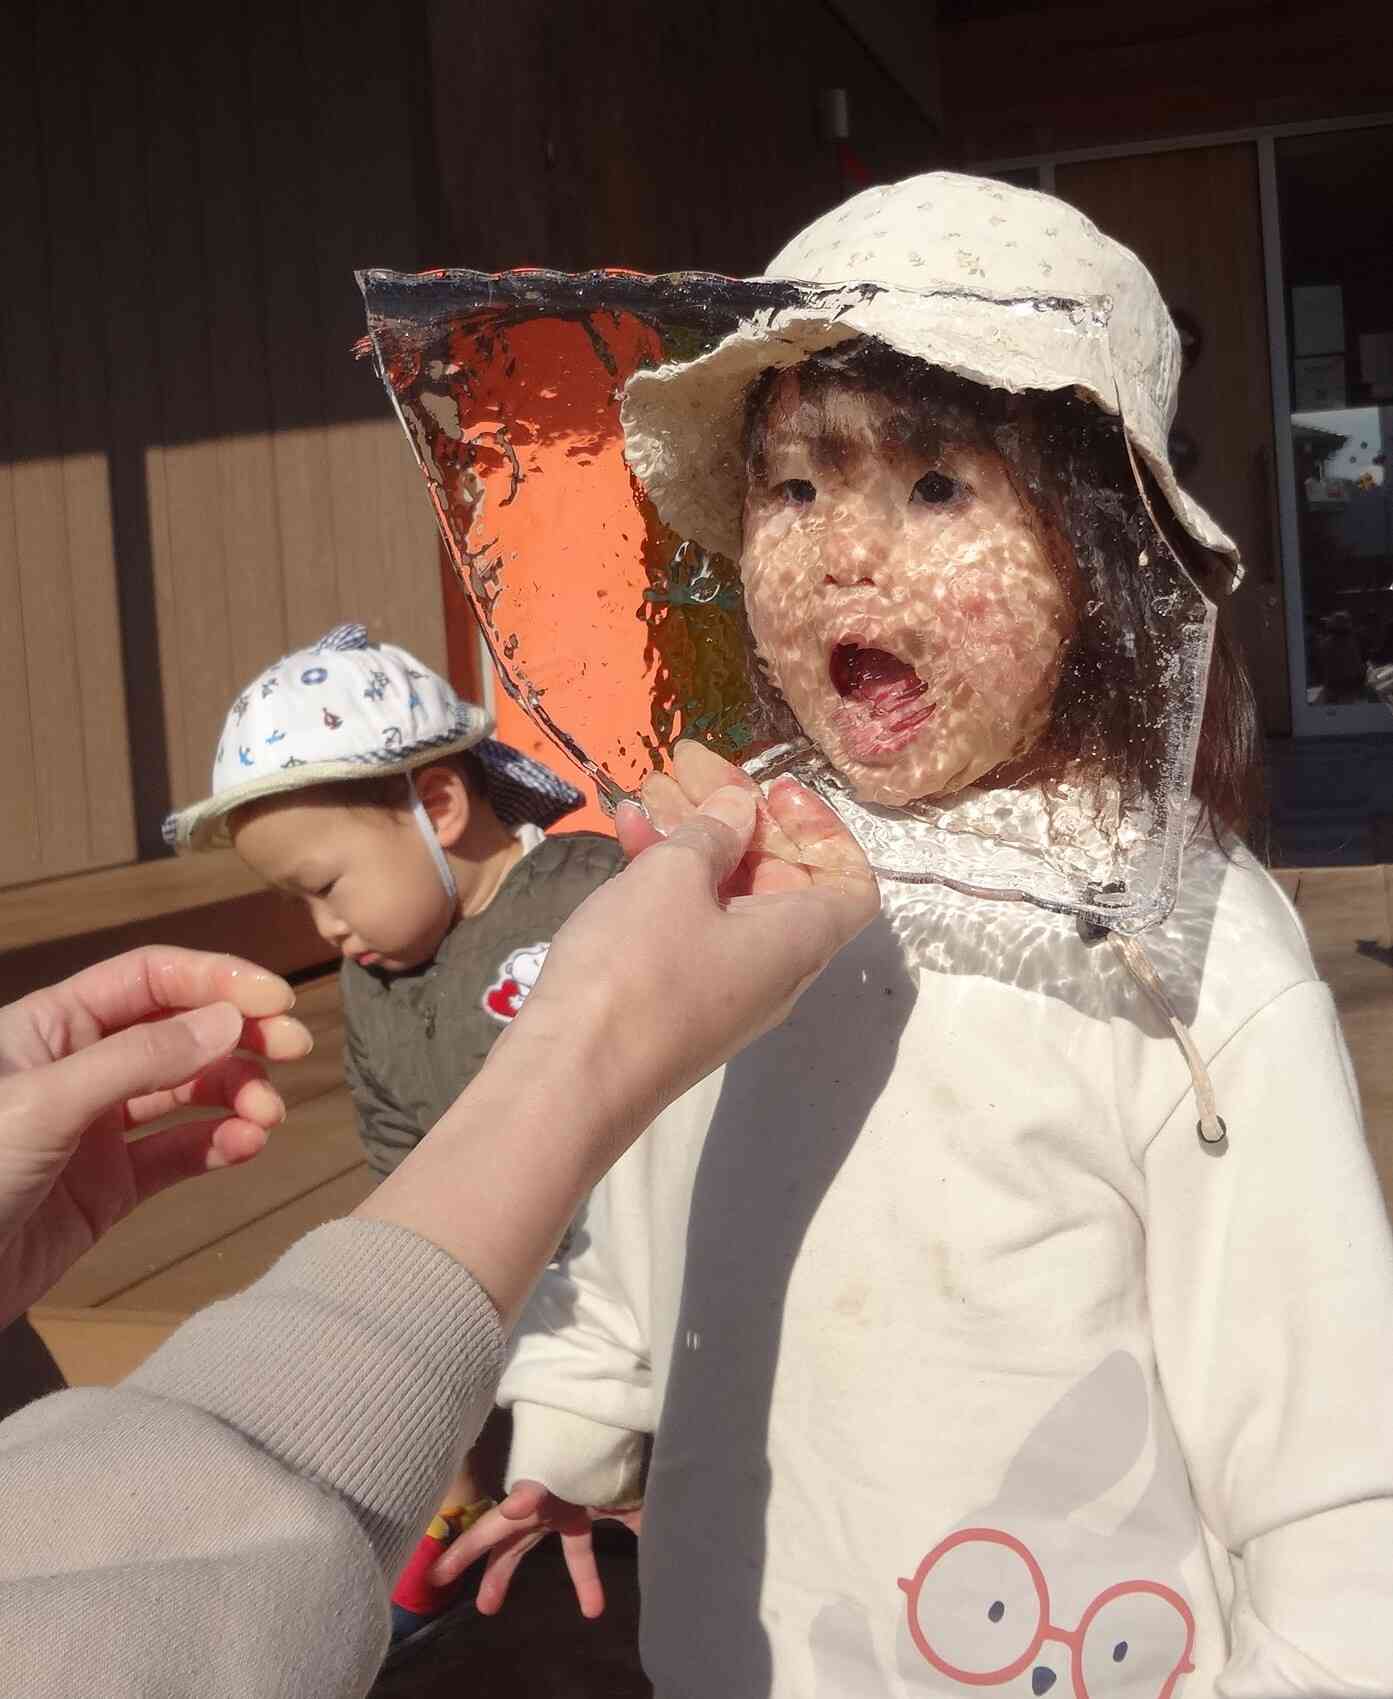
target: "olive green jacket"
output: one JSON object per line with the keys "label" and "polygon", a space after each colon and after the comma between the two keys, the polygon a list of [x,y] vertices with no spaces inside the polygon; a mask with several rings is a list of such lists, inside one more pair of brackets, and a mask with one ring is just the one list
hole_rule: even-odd
{"label": "olive green jacket", "polygon": [[622,866],[623,856],[614,840],[591,832],[542,838],[510,871],[486,910],[454,926],[430,964],[410,972],[392,975],[345,960],[340,973],[346,1033],[345,1072],[359,1115],[360,1131],[372,1167],[388,1174],[441,1116],[480,1069],[492,1045],[521,1007],[552,937],[581,901]]}

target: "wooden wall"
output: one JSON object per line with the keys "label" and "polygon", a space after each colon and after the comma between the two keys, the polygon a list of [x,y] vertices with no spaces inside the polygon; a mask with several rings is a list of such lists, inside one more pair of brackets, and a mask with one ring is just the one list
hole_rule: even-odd
{"label": "wooden wall", "polygon": [[614,0],[603,8],[519,0],[490,10],[485,29],[475,8],[450,0],[434,0],[430,7],[435,124],[440,167],[442,263],[491,269],[530,264],[569,269],[614,265],[657,271],[696,267],[745,275],[760,270],[788,237],[844,194],[835,150],[819,131],[818,94],[835,86],[848,92],[853,146],[878,182],[934,166],[942,153],[924,111],[884,72],[825,0],[697,0],[677,6]]}
{"label": "wooden wall", "polygon": [[1393,107],[1393,7],[1384,0],[1190,0],[1121,4],[1113,0],[1071,0],[1046,5],[1020,0],[939,0],[939,37],[945,122],[950,143],[960,160],[989,159],[1355,114]]}
{"label": "wooden wall", "polygon": [[[923,109],[879,65],[832,7],[819,0],[697,0],[677,7],[616,0],[603,8],[522,0],[491,10],[484,30],[474,9],[453,0],[435,0],[430,9],[434,116],[440,187],[438,264],[492,269],[531,264],[571,270],[614,265],[652,271],[696,268],[738,275],[757,273],[793,233],[856,188],[819,124],[819,95],[829,87],[847,90],[854,152],[874,182],[889,181],[940,164],[943,150]],[[577,780],[575,768],[499,690],[499,734]],[[475,642],[471,613],[458,592],[445,599],[453,653],[466,654]],[[564,828],[610,829],[592,799]]]}
{"label": "wooden wall", "polygon": [[349,352],[363,325],[354,267],[420,264],[422,160],[429,154],[425,22],[420,9],[333,4],[333,0],[229,0],[215,9],[21,0],[0,53],[0,250],[8,260],[0,304],[0,781],[7,817],[0,848],[0,887],[158,853],[162,814],[205,792],[217,730],[237,687],[282,653],[352,616],[442,666],[444,650],[433,524],[402,434],[371,371]]}

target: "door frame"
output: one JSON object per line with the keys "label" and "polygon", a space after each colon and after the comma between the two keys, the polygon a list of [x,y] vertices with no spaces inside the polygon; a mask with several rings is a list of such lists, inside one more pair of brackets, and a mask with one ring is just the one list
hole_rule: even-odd
{"label": "door frame", "polygon": [[1036,169],[1042,191],[1054,194],[1057,165],[1248,143],[1255,147],[1258,171],[1260,232],[1265,280],[1273,434],[1275,448],[1280,566],[1287,637],[1288,684],[1293,737],[1372,735],[1393,736],[1393,718],[1381,703],[1316,705],[1307,702],[1306,654],[1286,326],[1286,304],[1282,274],[1280,216],[1276,167],[1276,142],[1289,137],[1393,127],[1393,112],[1374,112],[1360,116],[1251,127],[980,161],[974,167],[983,172]]}

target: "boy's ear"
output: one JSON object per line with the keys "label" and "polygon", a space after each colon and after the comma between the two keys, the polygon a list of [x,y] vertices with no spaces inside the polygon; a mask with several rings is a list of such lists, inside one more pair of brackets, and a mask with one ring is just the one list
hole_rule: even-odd
{"label": "boy's ear", "polygon": [[417,794],[443,848],[454,849],[462,840],[470,822],[473,800],[464,778],[454,767],[442,763],[417,769],[413,775]]}

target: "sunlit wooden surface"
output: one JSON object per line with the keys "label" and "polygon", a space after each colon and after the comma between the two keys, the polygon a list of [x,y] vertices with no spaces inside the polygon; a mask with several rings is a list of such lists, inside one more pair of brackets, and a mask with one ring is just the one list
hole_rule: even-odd
{"label": "sunlit wooden surface", "polygon": [[[315,1031],[316,1049],[307,1061],[275,1070],[291,1111],[266,1152],[248,1167],[180,1187],[153,1200],[114,1231],[68,1274],[33,1318],[71,1382],[105,1384],[130,1370],[189,1312],[242,1288],[263,1273],[281,1252],[312,1227],[348,1212],[373,1188],[357,1137],[351,1101],[342,1083],[342,1025],[336,977],[330,976],[301,989],[296,1010]],[[1281,871],[1277,876],[1303,917],[1320,970],[1332,986],[1360,1083],[1369,1137],[1387,1197],[1393,1199],[1393,868],[1372,867]]]}

